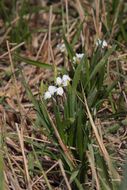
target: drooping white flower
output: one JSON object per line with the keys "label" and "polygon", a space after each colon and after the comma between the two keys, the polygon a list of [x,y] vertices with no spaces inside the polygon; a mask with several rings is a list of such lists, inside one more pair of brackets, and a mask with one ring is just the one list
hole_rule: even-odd
{"label": "drooping white flower", "polygon": [[51,97],[51,95],[49,91],[46,91],[44,95],[44,99],[47,100],[45,99],[50,99]]}
{"label": "drooping white flower", "polygon": [[76,53],[76,54],[73,58],[73,63],[76,63],[77,61],[82,59],[84,55],[84,53]]}
{"label": "drooping white flower", "polygon": [[59,86],[64,86],[64,87],[68,85],[70,80],[72,79],[67,75],[63,75],[62,79],[61,77],[57,77],[56,80],[56,84]]}
{"label": "drooping white flower", "polygon": [[57,77],[56,79],[56,83],[59,87],[62,83],[62,78],[61,77]]}
{"label": "drooping white flower", "polygon": [[63,88],[62,87],[58,87],[56,90],[56,94],[60,96],[62,96],[64,92]]}
{"label": "drooping white flower", "polygon": [[47,99],[49,99],[55,94],[61,96],[63,95],[64,91],[63,87],[69,86],[68,85],[71,80],[72,79],[68,76],[70,75],[66,75],[66,74],[62,76],[62,79],[61,77],[57,77],[56,80],[56,85],[58,86],[54,86],[52,85],[48,87],[48,91],[45,92],[44,97],[45,101]]}
{"label": "drooping white flower", "polygon": [[71,78],[67,75],[63,75],[62,80],[62,84],[65,88],[66,85],[67,87],[68,85],[71,80]]}
{"label": "drooping white flower", "polygon": [[62,83],[64,87],[68,86],[69,82],[70,81],[63,81],[63,83]]}
{"label": "drooping white flower", "polygon": [[96,46],[102,46],[102,48],[104,48],[108,46],[107,42],[104,40],[100,40],[99,38],[96,42]]}
{"label": "drooping white flower", "polygon": [[84,53],[76,53],[76,57],[79,59],[82,59],[84,55]]}
{"label": "drooping white flower", "polygon": [[69,76],[67,75],[63,75],[62,80],[65,81],[70,81],[71,80]]}
{"label": "drooping white flower", "polygon": [[55,95],[54,94],[56,91],[56,87],[54,86],[50,86],[48,87],[48,91],[51,95]]}

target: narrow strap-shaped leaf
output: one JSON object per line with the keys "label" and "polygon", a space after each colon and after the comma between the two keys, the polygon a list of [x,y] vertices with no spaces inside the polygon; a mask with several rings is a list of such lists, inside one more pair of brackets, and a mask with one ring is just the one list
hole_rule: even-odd
{"label": "narrow strap-shaped leaf", "polygon": [[79,24],[79,25],[75,35],[72,42],[72,46],[74,47],[74,46],[77,42],[80,36],[82,30],[83,24],[83,22],[82,22],[80,23]]}
{"label": "narrow strap-shaped leaf", "polygon": [[20,72],[22,76],[22,82],[24,86],[29,98],[33,104],[37,112],[38,117],[42,125],[49,130],[50,123],[47,113],[46,109],[43,103],[42,102],[40,106],[40,103],[35,99],[34,95],[33,95],[31,90],[24,77],[22,71],[20,71]]}
{"label": "narrow strap-shaped leaf", "polygon": [[97,73],[98,72],[99,72],[101,68],[105,65],[108,58],[112,53],[112,51],[113,53],[116,47],[115,45],[113,48],[109,50],[101,60],[95,67],[91,74],[90,79],[91,80]]}
{"label": "narrow strap-shaped leaf", "polygon": [[68,42],[64,34],[63,36],[64,42],[69,56],[72,61],[74,59],[72,58],[76,55],[75,54],[72,47]]}
{"label": "narrow strap-shaped leaf", "polygon": [[84,58],[83,57],[80,63],[77,67],[75,71],[75,72],[72,84],[72,89],[75,91],[80,80],[81,74],[82,69],[83,65],[85,62]]}
{"label": "narrow strap-shaped leaf", "polygon": [[26,62],[27,64],[35,66],[46,69],[51,69],[54,67],[52,65],[45,63],[39,62],[41,61],[36,61],[29,59],[25,57],[23,57],[17,54],[15,54],[15,58],[18,60]]}

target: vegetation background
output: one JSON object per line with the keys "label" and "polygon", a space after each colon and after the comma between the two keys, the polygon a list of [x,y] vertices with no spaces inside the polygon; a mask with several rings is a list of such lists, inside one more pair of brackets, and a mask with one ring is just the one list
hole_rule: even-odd
{"label": "vegetation background", "polygon": [[[124,0],[66,0],[1,0],[0,3],[0,109],[0,190],[21,190],[25,189],[32,190],[61,190],[67,189],[72,190],[82,189],[95,190],[127,190],[127,168],[126,164],[127,148],[127,50],[127,2]],[[53,85],[57,77],[65,74],[69,75],[71,79],[70,84],[65,88],[63,97],[54,97],[50,100],[44,100],[44,94],[49,85]],[[85,55],[80,59],[76,58],[76,62],[73,61],[78,52]],[[103,42],[105,39],[107,46],[103,48]],[[96,45],[99,38],[102,44]]]}

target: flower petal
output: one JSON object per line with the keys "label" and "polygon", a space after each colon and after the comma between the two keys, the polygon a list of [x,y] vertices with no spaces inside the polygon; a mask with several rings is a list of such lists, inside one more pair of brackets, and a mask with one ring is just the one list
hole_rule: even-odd
{"label": "flower petal", "polygon": [[61,77],[57,77],[56,79],[56,83],[57,85],[61,85],[62,84],[62,80]]}
{"label": "flower petal", "polygon": [[56,94],[62,96],[64,92],[63,88],[62,87],[59,87],[58,89],[57,87]]}
{"label": "flower petal", "polygon": [[48,91],[51,95],[55,95],[54,94],[56,91],[56,87],[54,86],[50,86],[48,87]]}
{"label": "flower petal", "polygon": [[76,54],[73,58],[73,62],[74,64],[78,61],[82,59],[84,55],[84,53],[76,53]]}
{"label": "flower petal", "polygon": [[102,44],[103,49],[105,47],[107,47],[107,42],[104,40]]}
{"label": "flower petal", "polygon": [[47,91],[46,93],[45,91],[44,98],[45,100],[48,99],[52,98],[51,97],[51,95],[49,91]]}
{"label": "flower petal", "polygon": [[107,42],[105,40],[101,40],[99,38],[96,42],[97,47],[98,46],[102,46],[102,48],[104,48],[108,46]]}
{"label": "flower petal", "polygon": [[58,44],[57,47],[62,53],[65,52],[66,49],[65,44]]}
{"label": "flower petal", "polygon": [[71,80],[69,76],[67,75],[63,75],[62,80],[65,81],[70,81]]}
{"label": "flower petal", "polygon": [[79,59],[82,59],[84,55],[84,53],[76,53],[76,57]]}

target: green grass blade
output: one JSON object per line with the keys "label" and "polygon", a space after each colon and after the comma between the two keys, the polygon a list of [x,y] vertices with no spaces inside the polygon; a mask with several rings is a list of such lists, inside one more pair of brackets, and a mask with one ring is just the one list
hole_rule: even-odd
{"label": "green grass blade", "polygon": [[21,56],[17,54],[15,54],[15,58],[20,61],[26,62],[28,64],[42,68],[47,69],[53,69],[53,66],[49,64],[40,62],[41,61],[35,61]]}
{"label": "green grass blade", "polygon": [[83,156],[84,150],[84,139],[83,128],[82,130],[83,124],[82,118],[83,114],[82,116],[83,112],[82,114],[82,108],[79,107],[79,108],[77,116],[78,120],[77,118],[78,122],[77,120],[76,138],[76,139],[77,148],[81,161]]}
{"label": "green grass blade", "polygon": [[66,126],[65,122],[63,122],[62,117],[60,111],[60,107],[56,105],[55,104],[54,102],[54,107],[53,105],[55,118],[57,128],[59,133],[61,137],[65,144],[66,140],[66,136],[65,132]]}
{"label": "green grass blade", "polygon": [[127,162],[126,162],[124,170],[124,176],[121,183],[119,190],[127,190]]}
{"label": "green grass blade", "polygon": [[77,42],[80,36],[82,30],[83,24],[83,22],[79,24],[78,28],[74,37],[72,41],[72,47],[74,47],[74,46]]}
{"label": "green grass blade", "polygon": [[71,176],[70,179],[70,183],[72,183],[77,176],[79,172],[79,170],[74,170],[76,171],[73,171]]}
{"label": "green grass blade", "polygon": [[116,47],[115,45],[114,47],[110,49],[100,61],[95,67],[91,74],[90,79],[91,81],[95,75],[100,71],[101,71],[101,70],[105,65],[108,59],[108,58],[112,53],[112,51],[113,53]]}
{"label": "green grass blade", "polygon": [[27,84],[22,72],[23,71],[20,71],[22,78],[22,82],[24,86],[28,96],[30,100],[33,104],[37,113],[37,116],[42,125],[48,130],[48,132],[50,131],[51,133],[50,121],[48,116],[47,111],[45,107],[43,102],[39,103],[41,102],[37,101],[32,93],[32,92],[28,84]]}
{"label": "green grass blade", "polygon": [[98,167],[98,174],[100,177],[100,182],[103,184],[101,184],[104,190],[107,190],[108,188],[106,189],[103,187],[108,187],[110,188],[109,189],[113,190],[113,186],[109,173],[108,167],[104,159],[100,154],[101,153],[97,153],[96,156],[96,160]]}
{"label": "green grass blade", "polygon": [[81,78],[81,71],[85,68],[83,68],[85,61],[83,57],[80,63],[80,65],[79,63],[75,71],[75,72],[72,83],[72,87],[73,91],[75,91]]}
{"label": "green grass blade", "polygon": [[64,34],[63,36],[64,41],[68,54],[70,59],[73,60],[73,58],[75,55],[75,54],[72,47],[68,42]]}
{"label": "green grass blade", "polygon": [[53,190],[51,186],[48,178],[46,173],[43,168],[43,167],[38,158],[37,153],[34,149],[33,147],[33,151],[36,162],[41,171],[45,181],[49,190]]}

